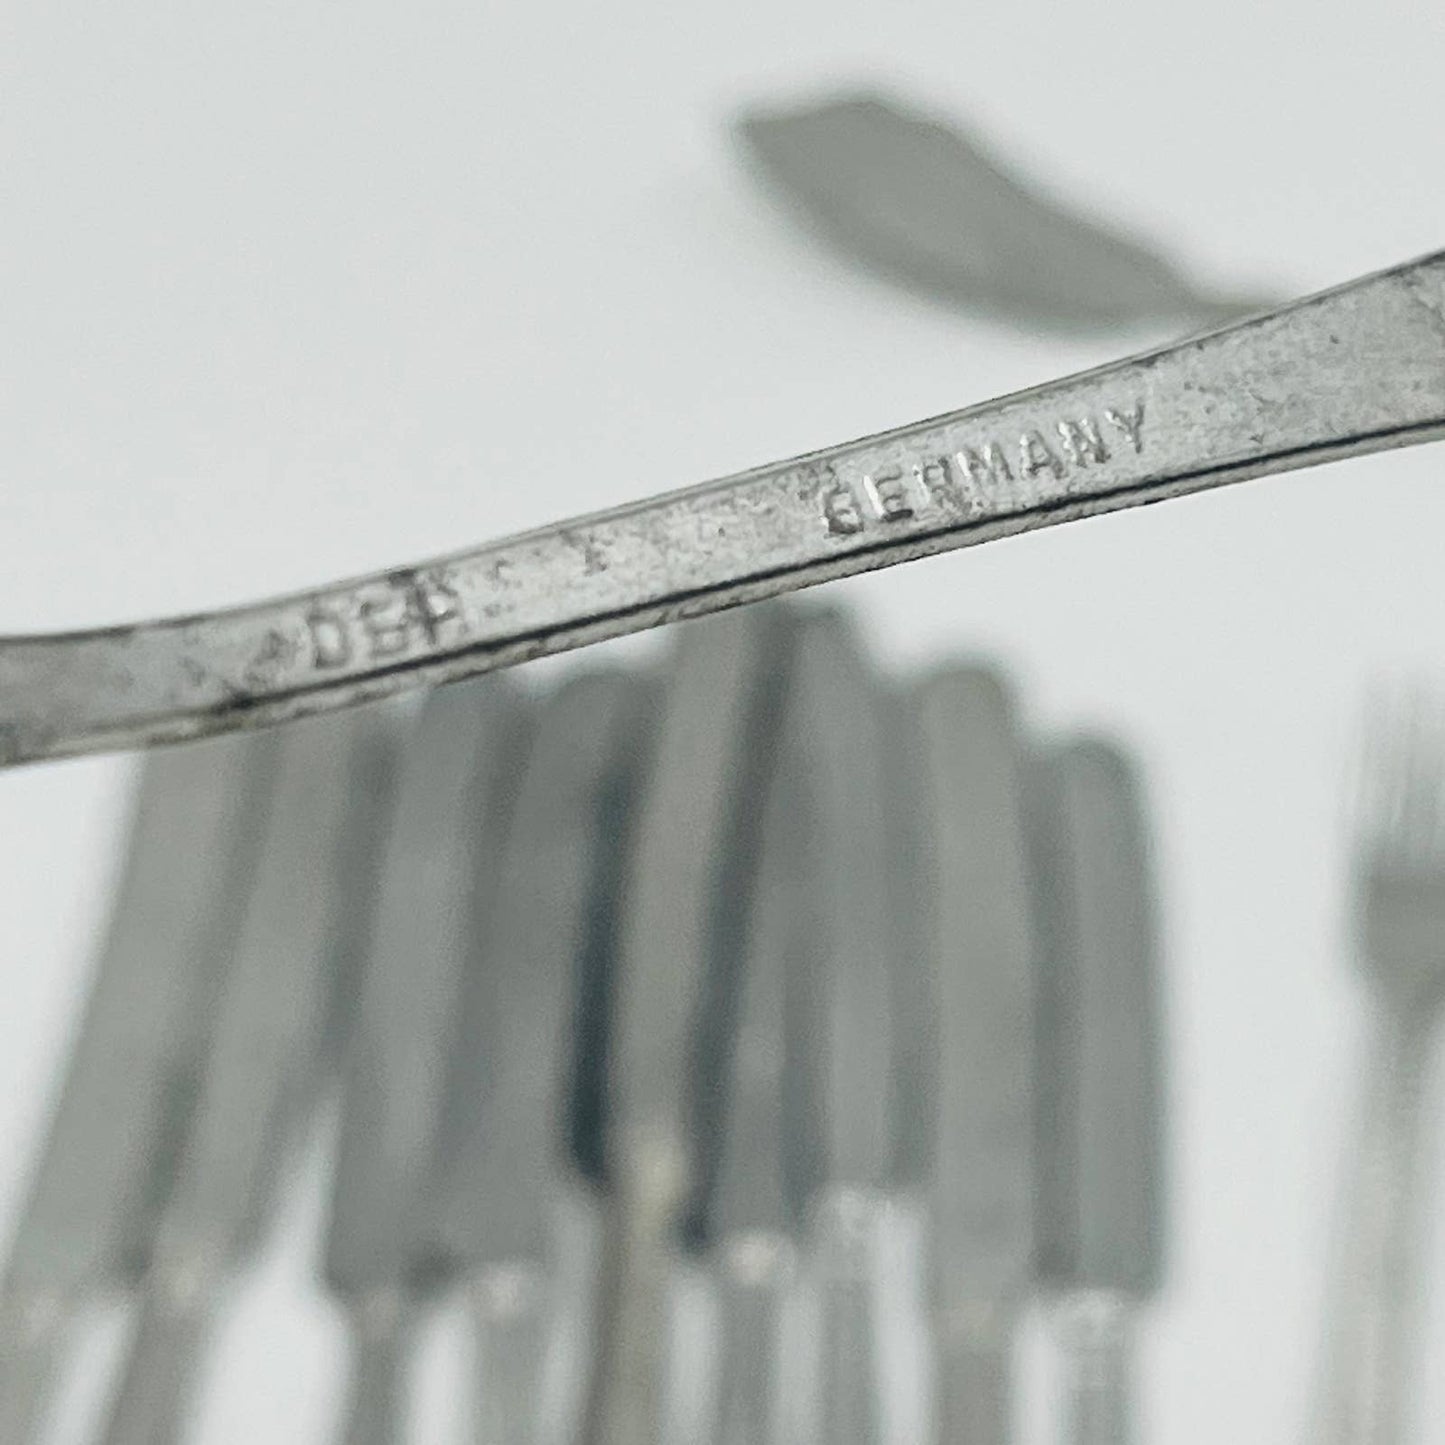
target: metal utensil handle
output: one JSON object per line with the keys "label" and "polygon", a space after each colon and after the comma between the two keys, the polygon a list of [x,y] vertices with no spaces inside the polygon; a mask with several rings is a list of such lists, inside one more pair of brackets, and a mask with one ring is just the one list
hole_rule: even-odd
{"label": "metal utensil handle", "polygon": [[59,1307],[6,1307],[0,1310],[0,1440],[21,1445],[40,1439],[46,1424],[50,1398],[67,1332],[69,1312]]}
{"label": "metal utensil handle", "polygon": [[759,1234],[724,1240],[718,1251],[721,1266],[716,1275],[719,1319],[719,1346],[716,1409],[711,1445],[780,1445],[791,1438],[783,1408],[784,1314],[795,1271],[791,1243],[781,1236]]}
{"label": "metal utensil handle", "polygon": [[1364,1078],[1365,1092],[1352,1161],[1341,1254],[1319,1393],[1319,1416],[1311,1438],[1325,1445],[1385,1445],[1403,1438],[1422,1203],[1420,1167],[1426,1081],[1435,1046],[1438,1018],[1432,1009],[1413,1015],[1387,1006],[1379,1011]]}
{"label": "metal utensil handle", "polygon": [[175,1445],[183,1439],[209,1337],[215,1291],[208,1286],[172,1288],[169,1283],[150,1290],[144,1299],[103,1438],[106,1445]]}
{"label": "metal utensil handle", "polygon": [[669,1358],[668,1311],[680,1243],[675,1232],[684,1196],[685,1162],[667,1142],[641,1142],[628,1151],[627,1167],[610,1204],[618,1223],[605,1231],[598,1305],[599,1329],[606,1331],[595,1360],[583,1434],[584,1445],[651,1445],[663,1435]]}
{"label": "metal utensil handle", "polygon": [[983,1318],[961,1318],[961,1311],[942,1311],[935,1315],[936,1363],[935,1386],[936,1428],[934,1438],[940,1445],[968,1442],[972,1445],[1008,1445],[1013,1438],[1013,1330],[1017,1316],[1016,1308],[989,1309]]}
{"label": "metal utensil handle", "polygon": [[416,1315],[409,1303],[389,1295],[385,1300],[362,1300],[354,1310],[350,1321],[351,1337],[350,1377],[343,1424],[337,1445],[398,1445],[406,1438],[409,1407],[410,1368],[415,1340]]}
{"label": "metal utensil handle", "polygon": [[0,640],[0,758],[12,762],[159,742],[275,722],[473,673],[949,549],[1314,463],[1434,439],[1445,431],[1445,256],[1436,254],[1203,337],[972,408],[427,563],[252,606],[145,625]]}
{"label": "metal utensil handle", "polygon": [[1059,1438],[1066,1445],[1131,1445],[1136,1437],[1133,1417],[1132,1376],[1133,1335],[1131,1302],[1113,1293],[1083,1291],[1064,1304],[1061,1336],[1063,1359],[1063,1413]]}
{"label": "metal utensil handle", "polygon": [[520,1267],[489,1270],[474,1283],[470,1310],[480,1384],[476,1402],[474,1438],[478,1445],[536,1445],[543,1439],[548,1418],[549,1366],[556,1327],[556,1284],[541,1267]]}
{"label": "metal utensil handle", "polygon": [[818,1202],[809,1243],[810,1266],[817,1319],[815,1405],[816,1439],[826,1445],[882,1445],[887,1436],[884,1389],[880,1365],[880,1303],[877,1290],[879,1233],[883,1199],[873,1192],[833,1186]]}

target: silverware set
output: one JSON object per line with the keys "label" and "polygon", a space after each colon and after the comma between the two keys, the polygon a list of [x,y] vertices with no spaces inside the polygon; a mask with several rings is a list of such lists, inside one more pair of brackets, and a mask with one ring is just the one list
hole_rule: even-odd
{"label": "silverware set", "polygon": [[1059,1292],[1068,1351],[1080,1359],[1065,1439],[1108,1440],[1128,1410],[1127,1309],[1154,1286],[1160,1251],[1158,979],[1142,808],[1134,768],[1111,743],[1032,741],[998,672],[966,664],[903,679],[881,673],[845,613],[772,604],[684,626],[655,668],[582,670],[542,695],[500,678],[439,689],[415,709],[368,709],[154,755],[141,767],[129,849],[89,1007],[4,1276],[0,1377],[6,1441],[38,1440],[70,1319],[105,1296],[130,1301],[133,1327],[99,1437],[111,1445],[185,1440],[226,1294],[261,1244],[322,1096],[339,1092],[330,1212],[317,1276],[346,1318],[352,1357],[334,1439],[360,1445],[410,1439],[410,1378],[420,1326],[446,1300],[464,1299],[474,1346],[472,1439],[487,1442],[858,1442],[1014,1439],[1013,1353],[1024,1308]]}
{"label": "silverware set", "polygon": [[[656,666],[581,668],[546,692],[502,675],[149,755],[140,767],[128,847],[84,1015],[0,1283],[0,1442],[40,1442],[79,1320],[103,1300],[127,1302],[131,1329],[98,1436],[107,1445],[164,1445],[189,1439],[227,1297],[260,1250],[324,1100],[337,1099],[330,1202],[316,1278],[344,1318],[350,1358],[333,1440],[375,1445],[412,1439],[412,1372],[428,1316],[462,1300],[473,1349],[467,1437],[481,1445],[997,1445],[1020,1439],[1020,1337],[1031,1314],[1046,1318],[1057,1388],[1051,1431],[1068,1445],[1125,1445],[1148,1436],[1135,1377],[1139,1321],[1162,1289],[1168,1250],[1165,1005],[1148,813],[1139,766],[1115,739],[1035,736],[1003,671],[967,658],[901,677],[878,667],[847,613],[765,602],[679,627]],[[1424,1181],[1421,1138],[1445,979],[1445,709],[1413,696],[1383,706],[1360,789],[1356,886],[1359,955],[1375,1026],[1346,1191],[1311,1440],[1388,1445],[1404,1437]],[[955,130],[864,96],[742,116],[736,134],[760,175],[838,250],[926,294],[1014,321],[1074,328],[1231,320],[1249,305],[1208,292],[1140,242],[1062,208]],[[906,441],[909,471],[871,464],[851,491],[828,464],[788,491],[815,509],[810,544],[923,521],[928,487],[974,465],[1015,486],[1005,452],[972,431],[948,458]],[[1000,403],[1021,462],[1063,484],[1033,500],[1043,516],[1097,510],[1066,476],[1128,447],[1140,455],[1146,403],[1084,390],[1085,411],[1056,427],[1067,457]],[[306,651],[278,624],[246,685],[330,704],[367,680],[349,613],[313,598],[302,629],[331,681],[281,686]],[[467,620],[454,577],[411,571],[390,634],[425,633],[415,666]],[[1388,431],[1439,431],[1434,390],[1416,408],[1350,432],[1218,461],[1219,475],[1274,469],[1313,446],[1356,449]],[[1354,324],[1437,282],[1438,257],[1313,305]],[[76,723],[104,738],[161,735],[191,704],[173,687],[140,724]],[[708,522],[701,493],[684,530],[705,552],[753,545]],[[15,756],[73,750],[62,727],[25,723]],[[718,605],[725,584],[701,579],[697,605],[649,604],[635,626]],[[630,607],[605,599],[612,622],[561,627],[559,646],[620,629]],[[574,530],[558,537],[601,577],[609,549]],[[856,568],[817,558],[794,568],[805,581]],[[1184,461],[1136,483],[1170,494]],[[550,571],[496,560],[491,582]],[[723,599],[751,601],[777,588],[749,583]]]}

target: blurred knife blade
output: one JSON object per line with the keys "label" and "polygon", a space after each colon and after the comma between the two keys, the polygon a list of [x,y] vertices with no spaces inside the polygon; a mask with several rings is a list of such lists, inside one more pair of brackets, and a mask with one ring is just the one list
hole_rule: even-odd
{"label": "blurred knife blade", "polygon": [[52,1365],[77,1308],[107,1292],[134,1287],[144,1274],[198,1091],[219,992],[231,961],[235,934],[251,888],[275,772],[279,738],[259,734],[147,755],[140,771],[122,869],[88,1002],[9,1257],[4,1284],[0,1348],[0,1433],[6,1441],[25,1442],[42,1423]]}
{"label": "blurred knife blade", "polygon": [[383,849],[370,949],[348,1043],[330,1221],[323,1270],[328,1288],[347,1310],[353,1333],[353,1370],[345,1438],[353,1445],[398,1439],[406,1410],[407,1373],[415,1315],[449,1271],[430,1234],[438,1167],[437,1141],[456,1135],[445,1115],[448,1074],[458,1050],[458,1011],[465,974],[475,960],[475,945],[492,907],[524,739],[524,708],[505,678],[480,683],[440,689],[428,696],[404,739],[395,808]]}
{"label": "blurred knife blade", "polygon": [[374,886],[376,847],[389,795],[390,760],[385,719],[371,709],[297,723],[280,733],[275,787],[250,897],[239,926],[197,1099],[155,1242],[141,1311],[104,1436],[107,1445],[162,1445],[181,1440],[218,1306],[228,1284],[256,1243],[280,1183],[289,1147],[306,1123],[326,1068],[325,1042],[338,988],[356,983],[352,964],[363,946]]}
{"label": "blurred knife blade", "polygon": [[1065,1438],[1084,1445],[1133,1439],[1130,1367],[1133,1315],[1161,1286],[1165,1249],[1165,1178],[1161,971],[1149,838],[1139,777],[1131,760],[1117,745],[1081,738],[1049,750],[1037,764],[1032,838],[1039,887],[1041,934],[1038,1011],[1040,1194],[1038,1262],[1042,1281],[1058,1295],[1057,1319],[1067,1372]]}
{"label": "blurred knife blade", "polygon": [[931,1202],[932,1314],[937,1355],[936,1440],[1005,1445],[1013,1437],[1012,1361],[1014,1336],[1033,1278],[1036,1161],[1034,1143],[1034,948],[1033,907],[1024,824],[1019,734],[1012,701],[998,675],[982,668],[952,667],[923,679],[911,693],[921,775],[918,864],[920,933],[933,988],[936,1049]]}
{"label": "blurred knife blade", "polygon": [[1198,287],[1175,263],[1151,245],[1063,204],[991,155],[985,144],[956,126],[869,90],[808,103],[757,106],[740,113],[733,125],[742,151],[759,178],[830,248],[924,295],[971,311],[1058,328],[1114,328],[1163,322],[1193,327],[1222,323],[1268,306],[1266,299],[1214,295]]}

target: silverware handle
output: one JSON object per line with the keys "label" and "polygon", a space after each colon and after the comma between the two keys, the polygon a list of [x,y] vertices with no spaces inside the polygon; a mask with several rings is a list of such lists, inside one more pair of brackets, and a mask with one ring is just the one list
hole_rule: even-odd
{"label": "silverware handle", "polygon": [[1064,1305],[1060,1336],[1063,1371],[1063,1404],[1060,1438],[1067,1445],[1131,1445],[1135,1437],[1132,1391],[1133,1357],[1132,1305],[1122,1297],[1109,1292],[1083,1292]]}
{"label": "silverware handle", "polygon": [[1344,1445],[1384,1445],[1402,1438],[1409,1371],[1409,1351],[1416,1294],[1422,1174],[1419,1168],[1426,1079],[1433,1051],[1436,1019],[1429,1009],[1415,1015],[1404,1009],[1381,1009],[1366,1064],[1362,1107],[1346,1175],[1349,1180],[1318,1400],[1318,1417],[1312,1439]]}
{"label": "silverware handle", "polygon": [[865,1192],[839,1189],[822,1201],[814,1219],[810,1248],[816,1320],[814,1417],[818,1439],[825,1445],[881,1445],[886,1436],[879,1350],[879,1305],[877,1281],[881,1200]]}
{"label": "silverware handle", "polygon": [[654,1445],[663,1435],[670,1353],[668,1321],[680,1246],[675,1235],[683,1197],[683,1165],[666,1144],[655,1150],[646,1149],[624,1172],[609,1208],[602,1253],[598,1324],[594,1332],[594,1360],[583,1434],[584,1445]]}
{"label": "silverware handle", "polygon": [[415,1313],[409,1303],[389,1294],[383,1298],[361,1301],[350,1318],[351,1342],[350,1376],[339,1445],[396,1445],[405,1438],[410,1404],[410,1366],[415,1334]]}
{"label": "silverware handle", "polygon": [[478,1384],[474,1415],[474,1438],[478,1445],[537,1445],[546,1435],[554,1337],[556,1293],[554,1284],[540,1267],[490,1271],[473,1284],[471,1316],[475,1344]]}
{"label": "silverware handle", "polygon": [[710,1445],[784,1445],[789,1427],[784,1411],[784,1316],[793,1275],[792,1251],[786,1240],[758,1235],[725,1241],[720,1250],[720,1266],[716,1277],[719,1338],[715,1411]]}
{"label": "silverware handle", "polygon": [[961,1310],[939,1310],[934,1319],[937,1367],[935,1381],[936,1445],[1008,1445],[1013,1437],[1013,1327],[1017,1314],[1011,1309],[987,1312],[987,1317],[964,1316]]}
{"label": "silverware handle", "polygon": [[285,720],[447,680],[932,553],[1284,470],[1439,438],[1445,431],[1440,318],[1445,300],[1445,257],[1433,255],[1214,334],[995,401],[441,559],[246,607],[148,624],[52,635],[0,637],[0,765],[185,738]]}
{"label": "silverware handle", "polygon": [[42,1320],[22,1317],[6,1318],[0,1334],[0,1439],[11,1445],[26,1445],[41,1438],[47,1422],[50,1397],[67,1333],[68,1317],[56,1316]]}
{"label": "silverware handle", "polygon": [[174,1290],[167,1287],[152,1289],[144,1297],[103,1437],[105,1445],[169,1445],[182,1439],[210,1335],[212,1293],[208,1290]]}

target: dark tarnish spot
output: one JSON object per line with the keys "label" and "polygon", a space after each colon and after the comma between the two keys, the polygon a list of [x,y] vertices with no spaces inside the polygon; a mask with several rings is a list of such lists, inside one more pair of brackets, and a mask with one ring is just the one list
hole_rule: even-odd
{"label": "dark tarnish spot", "polygon": [[566,544],[581,557],[585,576],[607,572],[609,564],[606,555],[592,534],[568,529],[563,535]]}

